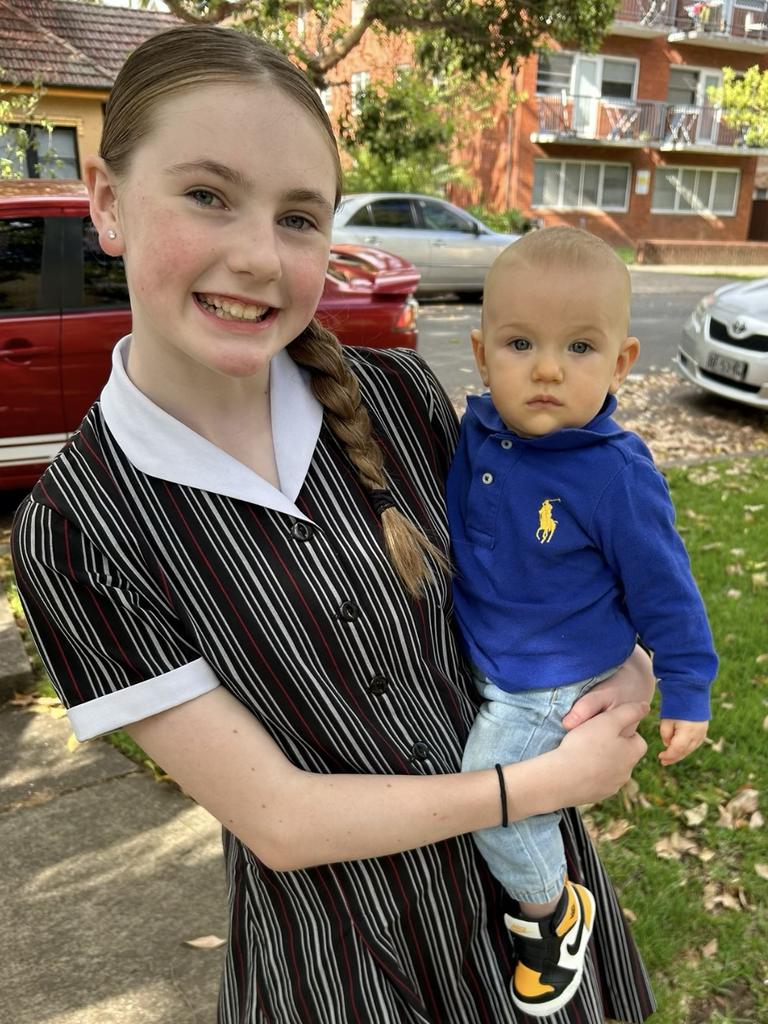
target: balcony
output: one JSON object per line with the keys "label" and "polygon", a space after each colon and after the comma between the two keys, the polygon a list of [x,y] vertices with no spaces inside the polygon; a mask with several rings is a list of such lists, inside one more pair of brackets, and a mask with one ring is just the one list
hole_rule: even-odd
{"label": "balcony", "polygon": [[768,155],[768,150],[745,146],[741,129],[725,125],[718,107],[674,104],[648,100],[626,101],[600,97],[572,96],[564,92],[559,95],[537,95],[538,130],[531,134],[531,141],[541,144],[593,144],[624,148],[650,148],[666,151],[681,150],[704,153],[727,153],[743,156]]}
{"label": "balcony", "polygon": [[768,0],[662,0],[620,0],[612,30],[613,34],[641,37],[666,36],[670,42],[699,44],[722,49],[761,52],[768,52]]}

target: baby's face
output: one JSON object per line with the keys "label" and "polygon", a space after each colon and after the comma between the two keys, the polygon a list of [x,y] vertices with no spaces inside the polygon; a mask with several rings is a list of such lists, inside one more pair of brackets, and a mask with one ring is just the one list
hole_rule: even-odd
{"label": "baby's face", "polygon": [[567,268],[530,266],[519,260],[510,260],[493,268],[486,285],[482,328],[471,336],[481,380],[489,387],[496,408],[507,427],[523,437],[542,436],[564,428],[584,426],[598,413],[608,393],[617,391],[638,353],[637,339],[627,337],[629,289],[618,268],[574,270]]}

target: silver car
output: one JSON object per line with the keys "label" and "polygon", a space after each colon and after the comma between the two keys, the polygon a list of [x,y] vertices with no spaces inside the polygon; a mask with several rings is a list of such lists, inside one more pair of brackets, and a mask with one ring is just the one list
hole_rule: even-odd
{"label": "silver car", "polygon": [[521,236],[496,233],[465,211],[447,201],[424,195],[400,193],[364,193],[344,196],[334,219],[332,240],[336,243],[351,243],[376,246],[394,253],[412,262],[422,274],[418,295],[455,291],[462,300],[477,301],[481,295],[487,271],[497,254]]}
{"label": "silver car", "polygon": [[768,409],[768,277],[758,280],[727,285],[701,300],[684,326],[683,337],[675,362],[680,372],[688,379],[715,394],[763,409]]}

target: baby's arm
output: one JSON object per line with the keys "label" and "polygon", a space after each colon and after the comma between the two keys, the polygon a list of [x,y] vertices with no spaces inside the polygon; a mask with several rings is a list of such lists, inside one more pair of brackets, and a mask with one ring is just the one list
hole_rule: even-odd
{"label": "baby's arm", "polygon": [[662,718],[660,722],[660,735],[665,748],[658,756],[662,765],[667,766],[677,763],[700,746],[707,735],[708,721],[689,721],[680,719]]}

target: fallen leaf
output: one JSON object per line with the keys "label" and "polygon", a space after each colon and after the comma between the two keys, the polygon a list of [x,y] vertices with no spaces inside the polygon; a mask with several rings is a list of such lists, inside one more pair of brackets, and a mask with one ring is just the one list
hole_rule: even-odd
{"label": "fallen leaf", "polygon": [[703,894],[704,898],[703,900],[705,909],[711,912],[715,910],[719,907],[726,909],[741,910],[742,906],[737,896],[728,891],[723,884],[715,882],[705,883]]}
{"label": "fallen leaf", "polygon": [[768,588],[768,573],[764,572],[760,572],[751,574],[751,580],[753,589],[759,589]]}
{"label": "fallen leaf", "polygon": [[708,959],[712,958],[718,952],[718,940],[714,938],[701,949],[701,954],[703,958]]}
{"label": "fallen leaf", "polygon": [[217,949],[226,944],[226,940],[214,935],[208,935],[196,939],[188,940],[184,940],[183,944],[194,948],[208,950]]}
{"label": "fallen leaf", "polygon": [[8,702],[11,706],[25,707],[35,702],[35,695],[31,694],[24,694],[16,692]]}
{"label": "fallen leaf", "polygon": [[66,745],[68,751],[73,752],[77,751],[81,747],[81,743],[77,739],[74,733],[70,733]]}
{"label": "fallen leaf", "polygon": [[755,871],[759,877],[763,878],[764,880],[768,880],[768,864],[764,863],[756,863],[754,866]]}
{"label": "fallen leaf", "polygon": [[736,600],[741,599],[742,593],[739,589],[731,588],[726,591],[726,596],[730,599]]}
{"label": "fallen leaf", "polygon": [[684,854],[688,854],[695,855],[699,852],[697,844],[692,840],[675,831],[668,836],[661,839],[654,845],[654,849],[658,857],[662,859],[680,860]]}
{"label": "fallen leaf", "polygon": [[[632,910],[627,907],[622,907],[622,912],[625,919],[630,923],[636,922],[637,918],[636,914]],[[768,866],[766,866],[767,871],[768,870]]]}
{"label": "fallen leaf", "polygon": [[755,811],[750,817],[748,826],[750,830],[755,830],[763,827],[765,822],[763,816],[760,811]]}
{"label": "fallen leaf", "polygon": [[683,811],[683,816],[685,821],[688,826],[693,827],[700,825],[706,817],[709,809],[707,802],[703,802],[690,809]]}
{"label": "fallen leaf", "polygon": [[634,827],[627,819],[614,819],[606,829],[600,830],[600,840],[614,841],[618,839],[628,831]]}
{"label": "fallen leaf", "polygon": [[759,791],[748,787],[743,789],[726,804],[728,810],[734,815],[740,815],[745,816],[751,814],[757,810],[759,801]]}
{"label": "fallen leaf", "polygon": [[759,655],[755,659],[757,664],[761,664],[768,663],[768,653],[763,653]]}

